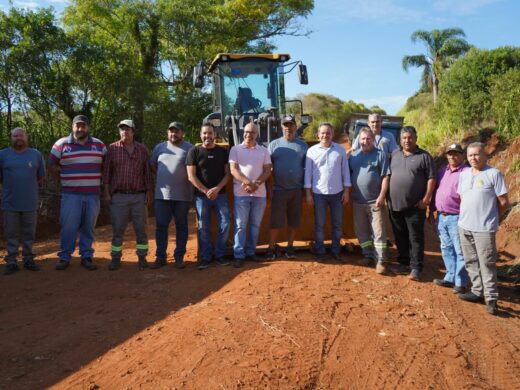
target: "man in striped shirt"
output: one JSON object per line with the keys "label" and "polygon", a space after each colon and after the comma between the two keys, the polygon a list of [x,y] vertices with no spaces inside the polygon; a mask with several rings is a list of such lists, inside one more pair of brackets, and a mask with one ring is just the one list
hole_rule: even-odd
{"label": "man in striped shirt", "polygon": [[100,208],[100,189],[103,159],[106,152],[106,148],[103,142],[90,135],[90,122],[87,116],[77,115],[73,120],[71,134],[58,140],[53,146],[49,158],[49,170],[57,182],[61,184],[60,231],[60,249],[58,253],[59,261],[56,267],[57,270],[64,270],[69,266],[72,254],[75,250],[77,233],[80,232],[79,245],[79,251],[81,259],[81,265],[88,270],[95,270],[96,266],[92,261],[94,250],[92,246],[94,239],[94,229]]}
{"label": "man in striped shirt", "polygon": [[103,170],[103,181],[105,188],[105,197],[110,203],[112,228],[113,232],[111,256],[112,260],[109,266],[109,270],[118,270],[121,262],[123,237],[128,223],[131,219],[136,235],[136,253],[138,257],[138,266],[140,270],[148,267],[146,258],[148,251],[148,240],[146,230],[146,203],[150,204],[153,199],[153,182],[149,162],[149,153],[146,147],[135,140],[135,126],[132,120],[127,119],[120,122],[118,126],[120,139],[109,146]]}

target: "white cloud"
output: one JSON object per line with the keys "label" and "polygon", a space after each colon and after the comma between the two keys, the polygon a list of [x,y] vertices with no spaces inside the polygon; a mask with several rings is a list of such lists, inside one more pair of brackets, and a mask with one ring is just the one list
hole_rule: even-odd
{"label": "white cloud", "polygon": [[501,1],[503,0],[459,0],[455,1],[451,0],[434,0],[432,4],[433,8],[437,11],[450,13],[460,15],[466,15],[474,13],[481,8]]}
{"label": "white cloud", "polygon": [[352,100],[363,104],[368,107],[376,105],[384,109],[387,113],[391,115],[397,113],[404,105],[409,97],[410,96],[399,95],[395,96],[385,96],[369,98],[356,98]]}
{"label": "white cloud", "polygon": [[39,7],[40,5],[38,2],[32,1],[18,0],[13,2],[16,7],[23,8],[33,10]]}

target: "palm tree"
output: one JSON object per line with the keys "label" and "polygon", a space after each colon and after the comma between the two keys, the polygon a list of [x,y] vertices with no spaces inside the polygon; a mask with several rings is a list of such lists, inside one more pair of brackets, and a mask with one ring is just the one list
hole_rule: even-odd
{"label": "palm tree", "polygon": [[403,70],[408,71],[409,66],[419,67],[423,67],[423,71],[422,80],[425,85],[430,86],[433,93],[433,101],[435,105],[437,100],[439,80],[443,71],[447,68],[459,57],[467,52],[472,46],[464,39],[466,35],[462,29],[458,28],[450,28],[441,30],[435,29],[431,31],[417,30],[411,36],[412,43],[416,43],[419,40],[425,43],[427,50],[427,54],[404,56],[402,62]]}

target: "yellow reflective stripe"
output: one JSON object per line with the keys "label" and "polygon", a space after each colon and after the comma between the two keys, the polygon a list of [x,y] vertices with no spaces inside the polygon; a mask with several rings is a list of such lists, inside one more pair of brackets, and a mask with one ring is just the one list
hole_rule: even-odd
{"label": "yellow reflective stripe", "polygon": [[387,246],[387,244],[385,243],[380,243],[376,242],[374,245],[376,246],[374,247],[381,248],[386,248]]}
{"label": "yellow reflective stripe", "polygon": [[146,250],[148,249],[148,244],[137,244],[136,247],[137,249],[141,249]]}
{"label": "yellow reflective stripe", "polygon": [[111,248],[113,252],[118,252],[122,251],[122,246],[118,246],[112,245]]}

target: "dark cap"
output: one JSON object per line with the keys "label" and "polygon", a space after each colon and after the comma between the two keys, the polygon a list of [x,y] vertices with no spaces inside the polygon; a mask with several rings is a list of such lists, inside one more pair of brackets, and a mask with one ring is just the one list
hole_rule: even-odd
{"label": "dark cap", "polygon": [[183,123],[175,121],[170,123],[168,129],[170,129],[175,128],[180,130],[184,132],[184,127]]}
{"label": "dark cap", "polygon": [[91,124],[90,123],[90,121],[88,117],[84,115],[78,115],[73,118],[72,124],[79,123],[84,123],[87,125]]}
{"label": "dark cap", "polygon": [[289,115],[283,117],[281,122],[282,124],[287,123],[291,123],[296,124],[296,122],[294,116],[290,115]]}
{"label": "dark cap", "polygon": [[453,152],[451,151],[457,152],[462,154],[463,152],[463,150],[460,144],[452,144],[450,145],[449,145],[446,151],[446,153]]}

